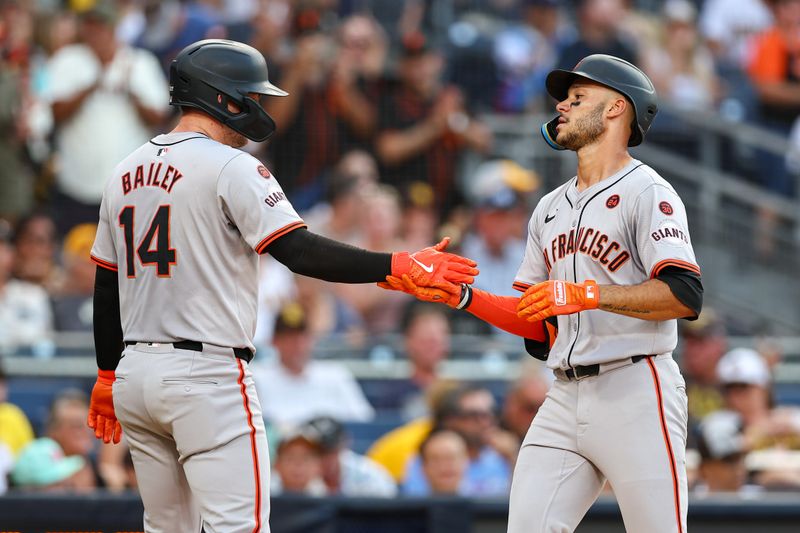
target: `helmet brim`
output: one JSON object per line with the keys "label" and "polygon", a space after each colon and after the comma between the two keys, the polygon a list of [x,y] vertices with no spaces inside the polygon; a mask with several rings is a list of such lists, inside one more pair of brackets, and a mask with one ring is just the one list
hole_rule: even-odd
{"label": "helmet brim", "polygon": [[240,85],[238,88],[239,92],[244,95],[248,93],[253,93],[274,96],[288,96],[289,93],[272,84],[268,81],[260,82],[245,85]]}
{"label": "helmet brim", "polygon": [[546,88],[549,94],[558,101],[562,101],[566,99],[568,95],[568,90],[577,78],[582,77],[571,71],[560,69],[555,69],[548,74],[545,82]]}

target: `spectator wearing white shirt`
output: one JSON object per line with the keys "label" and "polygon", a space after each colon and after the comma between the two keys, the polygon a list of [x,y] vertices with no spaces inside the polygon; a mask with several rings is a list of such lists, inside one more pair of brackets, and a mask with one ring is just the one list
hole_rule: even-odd
{"label": "spectator wearing white shirt", "polygon": [[48,86],[44,92],[51,103],[56,129],[55,141],[57,157],[56,186],[52,205],[60,218],[59,227],[67,231],[78,222],[97,222],[99,206],[105,184],[115,165],[133,150],[149,140],[152,127],[159,125],[166,117],[169,102],[168,85],[157,59],[147,51],[126,46],[118,41],[115,35],[116,10],[111,3],[101,0],[95,6],[82,14],[80,34],[84,42],[63,47],[52,58],[48,66]]}
{"label": "spectator wearing white shirt", "polygon": [[0,220],[0,354],[15,352],[21,349],[35,349],[41,346],[50,346],[49,342],[52,332],[52,316],[48,295],[41,286],[11,278],[15,252],[11,242],[11,231],[7,224]]}
{"label": "spectator wearing white shirt", "polygon": [[257,357],[251,368],[255,380],[265,419],[269,422],[280,425],[302,423],[316,416],[327,415],[342,421],[371,421],[374,416],[374,410],[365,397],[359,385],[347,368],[335,361],[312,361],[313,336],[309,333],[305,310],[297,303],[293,301],[283,306],[278,314],[272,341],[278,358],[263,363]]}

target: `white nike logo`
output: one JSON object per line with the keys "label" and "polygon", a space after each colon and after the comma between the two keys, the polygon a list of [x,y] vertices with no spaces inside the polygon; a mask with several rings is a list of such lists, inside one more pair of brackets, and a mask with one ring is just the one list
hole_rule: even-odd
{"label": "white nike logo", "polygon": [[422,263],[415,258],[410,258],[416,263],[424,270],[429,273],[433,273],[433,265],[426,265]]}

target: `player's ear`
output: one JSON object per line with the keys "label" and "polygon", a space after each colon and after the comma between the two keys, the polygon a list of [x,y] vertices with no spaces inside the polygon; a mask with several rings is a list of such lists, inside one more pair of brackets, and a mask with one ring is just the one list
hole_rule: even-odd
{"label": "player's ear", "polygon": [[607,118],[615,118],[624,115],[632,110],[632,107],[627,100],[627,99],[620,95],[616,95],[609,99],[607,107]]}

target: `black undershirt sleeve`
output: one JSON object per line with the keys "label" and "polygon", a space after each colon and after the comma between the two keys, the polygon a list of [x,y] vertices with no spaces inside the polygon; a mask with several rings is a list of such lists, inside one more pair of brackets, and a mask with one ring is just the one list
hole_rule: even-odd
{"label": "black undershirt sleeve", "polygon": [[391,273],[392,254],[372,252],[339,242],[313,233],[304,228],[298,228],[279,238],[267,246],[265,250],[294,273],[332,282],[351,283],[372,283],[382,281]]}
{"label": "black undershirt sleeve", "polygon": [[96,271],[93,306],[93,315],[94,335],[97,365],[100,370],[115,370],[119,361],[124,347],[121,324],[118,279],[118,273],[98,266]]}
{"label": "black undershirt sleeve", "polygon": [[692,321],[697,319],[702,308],[703,298],[703,287],[701,277],[695,272],[683,269],[673,266],[669,266],[662,269],[655,278],[667,284],[675,297],[683,304],[694,312],[694,316],[684,317],[687,320]]}

